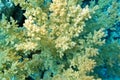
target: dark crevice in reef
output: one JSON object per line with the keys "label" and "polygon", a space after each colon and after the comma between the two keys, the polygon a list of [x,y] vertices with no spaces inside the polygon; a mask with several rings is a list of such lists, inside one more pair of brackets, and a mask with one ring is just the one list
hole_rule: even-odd
{"label": "dark crevice in reef", "polygon": [[90,4],[91,1],[95,1],[95,4],[98,4],[98,0],[83,0],[82,3],[81,7],[83,8],[87,5],[91,5]]}
{"label": "dark crevice in reef", "polygon": [[0,5],[0,19],[2,19],[2,15],[4,14],[7,18],[8,21],[10,21],[10,17],[11,17],[15,20],[16,20],[19,27],[22,27],[25,20],[25,16],[23,15],[25,11],[24,9],[23,11],[19,5],[15,6],[14,3],[13,3],[9,0],[1,0]]}
{"label": "dark crevice in reef", "polygon": [[26,19],[24,15],[23,15],[25,11],[26,10],[21,10],[21,8],[18,4],[16,7],[15,5],[15,8],[13,12],[12,17],[16,20],[18,25],[20,26],[18,27],[22,27],[25,20]]}
{"label": "dark crevice in reef", "polygon": [[29,76],[24,80],[35,80],[30,76]]}
{"label": "dark crevice in reef", "polygon": [[32,59],[32,56],[35,54],[41,54],[41,50],[37,50],[35,51],[30,51],[30,54],[26,56],[30,59]]}

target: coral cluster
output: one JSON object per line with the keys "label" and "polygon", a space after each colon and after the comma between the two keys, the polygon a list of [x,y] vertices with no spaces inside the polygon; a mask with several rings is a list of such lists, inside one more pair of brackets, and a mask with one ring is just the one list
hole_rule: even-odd
{"label": "coral cluster", "polygon": [[[9,16],[9,21],[6,15],[2,14],[2,18],[0,21],[0,76],[0,80],[56,80],[100,80],[104,78],[98,71],[98,69],[101,70],[106,62],[104,61],[107,57],[111,57],[111,55],[107,55],[110,51],[106,47],[115,45],[115,42],[109,44],[109,39],[107,39],[108,35],[105,33],[113,29],[113,24],[114,26],[115,21],[119,21],[119,15],[117,14],[118,6],[117,2],[107,1],[105,2],[111,4],[112,9],[109,8],[109,5],[106,5],[100,0],[98,2],[92,1],[88,5],[84,4],[83,0],[11,0],[12,3],[14,3],[14,6],[20,6],[23,11],[25,11],[24,15],[25,19],[23,22],[22,26],[18,25],[17,21],[13,18]],[[115,62],[107,61],[109,62],[107,66],[112,67]],[[114,47],[117,47],[115,48],[119,49],[119,45]],[[103,17],[109,21],[105,21]],[[107,9],[107,12],[102,10]],[[116,11],[112,10],[116,8]],[[112,52],[115,52],[113,49]],[[106,12],[107,14],[103,13]],[[114,58],[114,57],[109,60]]]}

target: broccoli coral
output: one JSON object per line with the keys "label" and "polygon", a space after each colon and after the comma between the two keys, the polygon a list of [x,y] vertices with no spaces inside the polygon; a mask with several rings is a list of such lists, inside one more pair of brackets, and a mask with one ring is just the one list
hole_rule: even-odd
{"label": "broccoli coral", "polygon": [[[0,23],[0,33],[1,33],[0,37],[2,37],[1,41],[0,42],[0,55],[0,79],[3,80],[29,80],[29,78],[33,78],[35,80],[88,80],[101,79],[98,77],[94,75],[98,74],[94,72],[96,65],[99,61],[95,58],[99,55],[100,51],[103,47],[106,42],[105,40],[106,34],[105,35],[106,26],[100,27],[99,24],[104,24],[99,22],[94,23],[95,19],[102,20],[99,16],[99,14],[94,12],[100,12],[98,6],[93,7],[94,3],[93,1],[90,5],[86,5],[86,6],[82,8],[81,5],[82,5],[82,1],[74,0],[47,0],[49,1],[43,0],[12,0],[12,2],[16,5],[14,6],[20,5],[23,10],[25,10],[25,13],[23,14],[26,18],[23,24],[23,26],[18,27],[17,23],[11,16],[9,21],[3,14]],[[94,15],[98,15],[96,19]],[[107,23],[109,24],[107,25],[111,24],[113,23]],[[110,10],[111,14],[113,13]],[[96,27],[94,26],[97,25]]]}

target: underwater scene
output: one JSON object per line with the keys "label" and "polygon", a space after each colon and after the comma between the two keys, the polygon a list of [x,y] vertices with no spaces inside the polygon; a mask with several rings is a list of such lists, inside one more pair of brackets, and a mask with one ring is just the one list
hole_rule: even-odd
{"label": "underwater scene", "polygon": [[120,80],[120,0],[0,0],[0,80]]}

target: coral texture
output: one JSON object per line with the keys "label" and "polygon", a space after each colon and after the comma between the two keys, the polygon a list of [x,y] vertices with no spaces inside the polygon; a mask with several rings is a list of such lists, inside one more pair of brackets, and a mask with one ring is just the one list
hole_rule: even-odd
{"label": "coral texture", "polygon": [[[12,17],[8,20],[7,15],[6,17],[3,13],[0,22],[0,76],[0,80],[56,80],[100,80],[104,78],[98,71],[97,67],[98,68],[102,69],[101,66],[105,66],[103,57],[106,58],[112,55],[107,55],[109,51],[106,47],[115,45],[115,41],[110,43],[108,38],[109,36],[105,33],[109,30],[113,30],[113,26],[115,22],[119,20],[119,16],[117,12],[118,8],[117,2],[108,1],[107,0],[105,4],[100,0],[98,2],[92,1],[87,5],[83,2],[85,0],[11,0],[14,4],[14,6],[20,6],[23,11],[25,11],[24,15],[25,19],[23,25],[23,26],[18,25],[17,21]],[[107,67],[112,67],[115,62],[109,61],[115,58],[106,59],[108,60]],[[113,4],[106,11],[102,11],[107,7],[106,3]],[[109,20],[105,22],[103,17]],[[114,47],[117,47],[115,48],[119,49],[119,45]],[[113,7],[116,11],[110,8]],[[116,51],[116,55],[117,53],[119,51]],[[105,14],[105,12],[109,14]],[[111,51],[114,52],[114,50]]]}

